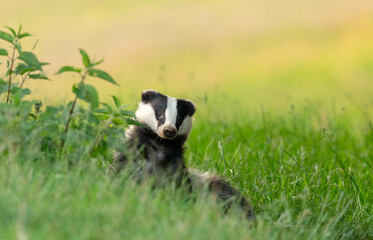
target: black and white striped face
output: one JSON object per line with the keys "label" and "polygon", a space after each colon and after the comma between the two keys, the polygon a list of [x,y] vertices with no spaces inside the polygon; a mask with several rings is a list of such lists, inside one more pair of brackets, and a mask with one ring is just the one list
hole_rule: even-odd
{"label": "black and white striped face", "polygon": [[166,139],[173,139],[178,136],[187,136],[189,133],[192,126],[192,117],[196,110],[194,103],[189,100],[178,99],[167,96],[152,90],[145,90],[142,94],[141,101],[137,110],[136,115],[139,121],[150,128],[160,137]]}

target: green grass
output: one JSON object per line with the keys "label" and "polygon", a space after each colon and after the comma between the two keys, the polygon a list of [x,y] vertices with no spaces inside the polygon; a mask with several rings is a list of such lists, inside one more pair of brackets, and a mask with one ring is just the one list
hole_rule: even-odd
{"label": "green grass", "polygon": [[[137,185],[130,181],[125,173],[114,179],[107,177],[103,167],[97,167],[97,161],[87,156],[82,156],[77,166],[67,171],[67,159],[61,159],[53,164],[45,160],[33,162],[25,156],[15,158],[0,156],[0,181],[2,186],[0,193],[0,239],[367,239],[373,237],[373,218],[372,211],[373,195],[371,189],[373,183],[372,166],[369,159],[373,154],[372,143],[373,131],[368,107],[361,111],[344,110],[307,102],[295,105],[282,113],[276,113],[267,110],[247,111],[239,107],[227,112],[218,112],[214,105],[200,101],[191,137],[188,141],[187,161],[189,166],[202,170],[208,170],[222,175],[249,197],[256,211],[256,225],[252,227],[240,217],[233,214],[224,215],[212,200],[199,197],[196,202],[186,200],[186,196],[171,188],[151,190],[149,185]],[[231,114],[230,120],[223,119],[226,114]],[[0,149],[7,143],[1,142]]]}
{"label": "green grass", "polygon": [[[351,1],[249,1],[201,1],[177,2],[168,0],[142,2],[111,0],[105,2],[68,0],[59,3],[43,0],[5,1],[0,20],[13,28],[22,22],[25,28],[36,36],[24,39],[24,50],[30,50],[39,36],[40,42],[35,50],[39,58],[52,64],[45,66],[46,75],[54,81],[27,81],[23,87],[32,89],[32,94],[24,99],[43,99],[42,113],[51,104],[57,107],[34,122],[28,118],[31,104],[1,113],[5,105],[0,106],[0,239],[373,239],[373,162],[373,106],[372,102],[373,74],[372,22],[373,4],[363,0]],[[239,216],[222,214],[214,202],[205,197],[190,202],[180,191],[171,188],[151,190],[149,185],[135,185],[124,172],[119,178],[112,179],[105,175],[106,160],[112,156],[106,147],[97,149],[105,155],[93,157],[89,154],[97,135],[107,131],[105,120],[92,119],[88,112],[76,108],[65,149],[59,158],[59,148],[71,106],[65,104],[74,97],[70,86],[80,80],[76,74],[53,75],[64,64],[76,66],[81,59],[75,50],[84,46],[96,61],[105,55],[103,66],[118,81],[120,88],[101,81],[88,81],[99,89],[100,101],[108,102],[110,95],[117,95],[134,109],[141,90],[153,88],[175,97],[192,99],[197,105],[194,125],[187,146],[187,165],[202,171],[211,171],[224,177],[250,199],[256,211],[255,226],[251,226]],[[0,77],[7,81],[6,58],[1,58]],[[2,42],[0,48],[8,48],[10,43]],[[1,103],[6,102],[4,93],[0,98]],[[78,105],[89,106],[79,99]],[[113,139],[115,132],[107,138]]]}

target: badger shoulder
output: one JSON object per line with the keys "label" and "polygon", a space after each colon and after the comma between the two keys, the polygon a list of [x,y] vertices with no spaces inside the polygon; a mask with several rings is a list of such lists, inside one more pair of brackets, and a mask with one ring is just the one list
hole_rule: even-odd
{"label": "badger shoulder", "polygon": [[[106,171],[107,174],[113,176],[124,168],[128,162],[128,154],[124,154],[123,152],[115,151],[114,150],[113,156],[113,160],[112,164],[109,165]],[[137,126],[134,125],[130,125],[125,131],[125,135],[126,143],[125,141],[126,148],[127,150],[131,148],[131,155],[133,158],[138,155],[139,155],[138,151],[135,150],[133,144],[138,141],[138,137]]]}
{"label": "badger shoulder", "polygon": [[188,168],[187,170],[191,184],[193,189],[200,191],[208,190],[219,203],[222,204],[225,210],[226,211],[230,210],[234,205],[238,206],[239,210],[243,211],[247,218],[252,219],[254,218],[254,212],[251,205],[248,200],[248,199],[243,196],[240,191],[232,186],[220,176],[207,172],[201,172],[197,170]]}

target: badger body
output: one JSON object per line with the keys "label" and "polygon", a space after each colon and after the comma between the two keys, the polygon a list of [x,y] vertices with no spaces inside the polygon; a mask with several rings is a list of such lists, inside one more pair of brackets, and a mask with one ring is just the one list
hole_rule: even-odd
{"label": "badger body", "polygon": [[227,211],[235,202],[243,210],[248,218],[253,218],[253,211],[247,199],[242,196],[238,190],[234,188],[218,176],[207,173],[202,173],[186,167],[184,157],[184,144],[187,139],[192,126],[192,117],[197,109],[191,100],[178,99],[167,96],[152,90],[146,90],[142,94],[140,103],[136,112],[136,117],[143,126],[137,126],[133,125],[125,131],[127,147],[132,150],[129,157],[122,153],[115,153],[111,170],[118,171],[122,170],[126,165],[132,156],[133,162],[138,166],[135,174],[137,179],[142,180],[145,176],[150,176],[155,179],[156,183],[174,181],[178,187],[182,186],[192,191],[207,189],[223,204]]}
{"label": "badger body", "polygon": [[114,156],[113,167],[116,171],[120,171],[127,163],[129,157],[134,157],[134,161],[139,167],[136,176],[139,180],[148,175],[160,181],[164,179],[168,179],[175,180],[178,185],[187,177],[187,171],[185,165],[183,156],[184,152],[184,144],[190,131],[192,124],[192,117],[196,109],[194,103],[188,100],[176,99],[151,90],[147,90],[142,93],[141,101],[136,112],[136,117],[143,126],[137,126],[133,125],[125,132],[128,148],[133,150],[128,157],[122,153],[116,153]]}

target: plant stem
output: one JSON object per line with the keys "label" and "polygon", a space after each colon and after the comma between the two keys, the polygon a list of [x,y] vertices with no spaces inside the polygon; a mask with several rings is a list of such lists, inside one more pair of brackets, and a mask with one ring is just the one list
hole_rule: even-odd
{"label": "plant stem", "polygon": [[15,42],[13,46],[13,51],[11,61],[9,75],[8,85],[8,89],[6,103],[10,102],[9,101],[11,87],[11,83],[12,77],[11,79],[13,67],[14,62],[14,58],[16,46]]}
{"label": "plant stem", "polygon": [[[62,151],[65,143],[65,139],[67,136],[67,131],[68,133],[69,125],[72,117],[73,111],[74,113],[75,106],[77,102],[78,97],[76,94],[75,97],[73,101],[72,106],[69,112],[69,116],[67,121],[66,124],[64,132],[65,134],[65,138],[62,138],[61,137],[60,154]],[[84,81],[87,75],[87,71],[86,68],[84,72],[81,76],[81,82],[85,82]]]}
{"label": "plant stem", "polygon": [[[69,112],[69,116],[67,121],[66,124],[64,132],[65,133],[65,137],[66,137],[69,127],[69,126],[72,116],[77,100],[77,95],[76,95],[74,100],[72,104],[72,106]],[[62,138],[60,148],[60,152],[62,152],[64,146],[65,140],[66,139]]]}
{"label": "plant stem", "polygon": [[25,75],[24,78],[22,75],[22,81],[20,85],[20,87],[21,89],[24,83],[27,79],[28,73],[26,77]]}
{"label": "plant stem", "polygon": [[20,85],[20,87],[21,89],[23,85],[25,81],[25,80],[23,79]]}

